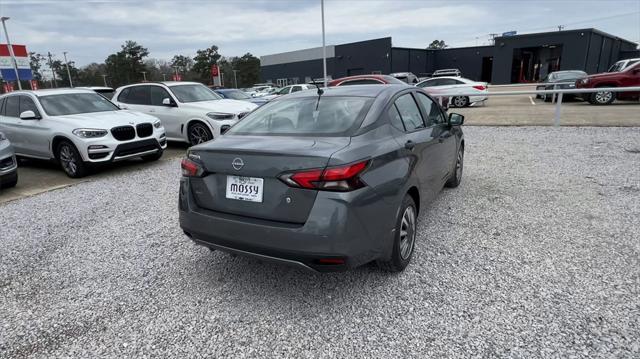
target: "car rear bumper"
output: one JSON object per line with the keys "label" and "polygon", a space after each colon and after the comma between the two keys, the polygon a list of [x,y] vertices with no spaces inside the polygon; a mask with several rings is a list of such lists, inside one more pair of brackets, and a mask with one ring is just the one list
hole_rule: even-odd
{"label": "car rear bumper", "polygon": [[[198,244],[225,251],[321,272],[346,270],[388,255],[386,251],[391,249],[392,225],[385,223],[374,223],[366,214],[359,210],[361,201],[371,200],[371,190],[367,188],[348,193],[322,192],[318,195],[305,224],[295,224],[254,218],[212,211],[198,207],[193,197],[188,179],[182,177],[180,186],[179,205],[179,217],[180,225],[186,235]],[[387,231],[379,231],[377,226],[382,226]],[[373,210],[388,210],[382,206]],[[388,215],[396,218],[394,212]]]}

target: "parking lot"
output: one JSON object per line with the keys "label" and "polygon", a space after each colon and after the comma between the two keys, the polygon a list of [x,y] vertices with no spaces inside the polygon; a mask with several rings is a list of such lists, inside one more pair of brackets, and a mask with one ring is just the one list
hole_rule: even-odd
{"label": "parking lot", "polygon": [[[347,273],[317,274],[206,250],[191,243],[178,228],[177,191],[179,172],[179,147],[156,163],[109,169],[75,185],[0,204],[0,290],[3,303],[0,307],[0,357],[98,357],[102,356],[175,357],[303,356],[308,357],[535,357],[636,357],[640,355],[640,276],[638,235],[640,226],[640,128],[470,127],[465,128],[467,147],[464,178],[460,188],[443,191],[437,200],[422,212],[414,259],[405,272],[393,276],[369,265]],[[607,107],[619,112],[634,106],[618,105]]]}

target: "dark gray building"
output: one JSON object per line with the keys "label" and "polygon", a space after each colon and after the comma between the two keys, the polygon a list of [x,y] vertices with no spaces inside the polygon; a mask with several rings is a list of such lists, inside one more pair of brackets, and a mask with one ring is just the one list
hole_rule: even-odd
{"label": "dark gray building", "polygon": [[[573,30],[495,37],[494,45],[444,49],[439,50],[393,47],[390,37],[332,46],[327,46],[327,73],[333,78],[355,75],[377,73],[386,74],[394,72],[412,72],[419,76],[425,76],[438,69],[457,68],[463,72],[464,76],[476,80],[500,84],[538,81],[550,72],[560,70],[582,70],[588,73],[605,72],[616,60],[640,56],[637,44],[594,29]],[[314,48],[261,57],[261,74],[263,81],[279,84],[303,83],[322,77],[322,48]]]}

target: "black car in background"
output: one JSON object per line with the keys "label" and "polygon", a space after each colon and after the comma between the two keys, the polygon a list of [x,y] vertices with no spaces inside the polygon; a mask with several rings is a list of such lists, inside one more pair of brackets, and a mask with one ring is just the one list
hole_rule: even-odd
{"label": "black car in background", "polygon": [[[540,82],[544,84],[536,86],[536,90],[570,89],[575,88],[575,82],[588,76],[586,72],[577,70],[569,70],[567,71],[558,71],[550,73]],[[549,103],[553,98],[553,94],[545,94],[541,95],[536,95],[536,98],[540,98]],[[564,99],[576,98],[575,94],[563,94]]]}

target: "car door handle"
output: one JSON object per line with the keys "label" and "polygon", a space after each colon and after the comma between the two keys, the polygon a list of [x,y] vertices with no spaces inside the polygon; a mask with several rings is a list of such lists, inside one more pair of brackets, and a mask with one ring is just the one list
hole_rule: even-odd
{"label": "car door handle", "polygon": [[415,148],[416,143],[410,140],[409,140],[406,142],[404,147],[409,150],[413,150],[414,146]]}

